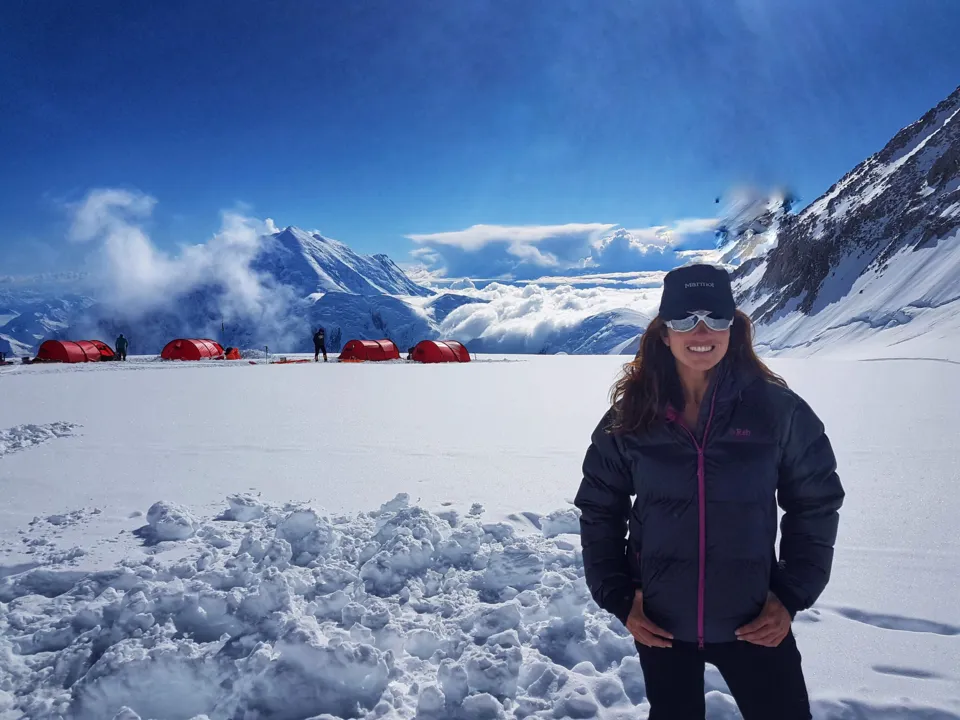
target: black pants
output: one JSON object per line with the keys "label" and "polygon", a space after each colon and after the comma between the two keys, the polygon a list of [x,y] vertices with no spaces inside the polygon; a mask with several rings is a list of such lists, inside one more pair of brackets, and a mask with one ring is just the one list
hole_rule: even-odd
{"label": "black pants", "polygon": [[325,345],[326,344],[318,345],[315,344],[315,362],[319,361],[319,356],[322,351],[322,353],[324,358],[324,362],[327,362],[327,353]]}
{"label": "black pants", "polygon": [[708,644],[700,651],[695,643],[674,642],[672,648],[651,648],[637,644],[648,699],[651,705],[649,720],[704,720],[705,714],[704,663],[708,662],[716,666],[727,684],[745,720],[809,720],[811,716],[809,702],[801,664],[801,657],[794,637],[791,632],[777,648],[768,648],[741,641],[726,643]]}
{"label": "black pants", "polygon": [[127,354],[126,350],[122,350],[118,352],[120,360],[125,361],[127,358]]}

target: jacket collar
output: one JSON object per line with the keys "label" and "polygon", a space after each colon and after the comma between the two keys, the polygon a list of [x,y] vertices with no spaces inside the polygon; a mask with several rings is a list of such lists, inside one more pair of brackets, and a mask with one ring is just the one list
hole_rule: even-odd
{"label": "jacket collar", "polygon": [[[714,373],[701,407],[698,422],[698,429],[703,427],[712,407],[715,418],[727,415],[741,397],[744,390],[758,380],[760,376],[748,368],[725,357],[718,365]],[[677,387],[675,400],[667,402],[664,413],[665,419],[669,422],[676,422],[682,419],[683,398]]]}

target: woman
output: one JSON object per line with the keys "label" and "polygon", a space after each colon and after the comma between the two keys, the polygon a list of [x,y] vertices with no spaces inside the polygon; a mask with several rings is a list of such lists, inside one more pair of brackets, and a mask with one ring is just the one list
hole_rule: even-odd
{"label": "woman", "polygon": [[[613,390],[613,405],[593,435],[583,466],[583,479],[575,503],[581,511],[581,534],[586,581],[596,602],[619,619],[636,640],[653,720],[704,719],[704,662],[712,663],[720,670],[745,720],[811,718],[799,652],[790,628],[794,614],[813,605],[828,581],[844,492],[837,475],[835,457],[821,422],[810,408],[755,356],[750,319],[736,308],[727,271],[708,265],[691,265],[674,270],[666,275],[659,314],[642,337],[639,352]],[[775,549],[778,503],[783,511],[779,562]]]}

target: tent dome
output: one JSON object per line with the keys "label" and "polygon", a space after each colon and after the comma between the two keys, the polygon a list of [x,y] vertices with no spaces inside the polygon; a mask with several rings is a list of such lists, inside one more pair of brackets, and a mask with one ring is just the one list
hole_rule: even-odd
{"label": "tent dome", "polygon": [[466,348],[462,343],[455,341],[433,340],[424,340],[417,344],[410,353],[410,359],[423,363],[460,362],[469,362],[471,358]]}
{"label": "tent dome", "polygon": [[339,357],[340,361],[376,361],[395,360],[400,358],[400,354],[396,345],[391,340],[350,340],[344,347]]}
{"label": "tent dome", "polygon": [[74,341],[48,340],[43,343],[38,350],[37,359],[42,362],[54,362],[71,363],[94,362],[104,360],[113,360],[115,356],[114,351],[106,344],[100,341]]}
{"label": "tent dome", "polygon": [[203,359],[214,359],[224,356],[224,351],[220,344],[208,339],[177,339],[169,342],[163,349],[160,357],[165,360],[176,360],[195,361]]}

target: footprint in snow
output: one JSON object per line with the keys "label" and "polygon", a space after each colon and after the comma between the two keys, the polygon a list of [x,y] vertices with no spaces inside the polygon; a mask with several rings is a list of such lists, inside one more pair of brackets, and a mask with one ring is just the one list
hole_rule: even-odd
{"label": "footprint in snow", "polygon": [[837,613],[848,619],[884,629],[911,632],[936,634],[946,636],[953,636],[960,635],[960,627],[918,618],[912,618],[898,615],[873,613],[867,612],[853,608],[846,608],[840,607],[832,609]]}
{"label": "footprint in snow", "polygon": [[524,524],[528,523],[538,530],[542,530],[542,524],[541,515],[529,511],[525,511],[520,513],[513,513],[508,516],[508,519],[514,522]]}
{"label": "footprint in snow", "polygon": [[944,675],[934,672],[921,669],[893,666],[881,665],[875,665],[871,667],[875,672],[883,674],[916,679],[948,679]]}

